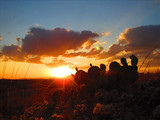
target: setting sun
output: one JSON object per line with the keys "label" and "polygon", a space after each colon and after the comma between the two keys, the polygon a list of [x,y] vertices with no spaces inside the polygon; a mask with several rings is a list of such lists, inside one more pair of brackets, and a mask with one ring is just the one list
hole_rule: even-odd
{"label": "setting sun", "polygon": [[72,74],[75,74],[76,71],[66,66],[61,66],[63,67],[53,68],[51,72],[51,73],[53,77],[62,78]]}

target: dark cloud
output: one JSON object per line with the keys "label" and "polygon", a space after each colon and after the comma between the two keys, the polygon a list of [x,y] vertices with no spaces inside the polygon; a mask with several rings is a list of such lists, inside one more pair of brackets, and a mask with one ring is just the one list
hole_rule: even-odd
{"label": "dark cloud", "polygon": [[70,31],[64,28],[56,28],[52,30],[48,30],[40,28],[31,28],[30,30],[23,40],[22,51],[24,51],[29,54],[43,56],[56,56],[63,55],[66,51],[71,49],[76,50],[82,46],[85,42],[89,42],[90,43],[89,46],[93,46],[91,45],[96,41],[94,40],[93,39],[99,36],[97,33],[94,33],[90,31],[84,31],[80,32]]}
{"label": "dark cloud", "polygon": [[15,45],[11,44],[13,45],[4,46],[2,50],[2,55],[6,56],[7,57],[12,60],[19,61],[23,61],[25,58],[26,54],[25,53],[21,51],[21,47],[17,45]]}
{"label": "dark cloud", "polygon": [[104,51],[100,56],[100,58],[115,57],[116,55],[117,54],[123,51],[133,53],[131,54],[141,55],[145,55],[152,51],[153,51],[160,48],[160,25],[151,25],[147,26],[143,26],[132,28],[127,28],[123,34],[122,32],[118,38],[118,44],[112,44],[108,51]]}
{"label": "dark cloud", "polygon": [[132,28],[126,29],[124,33],[121,33],[118,39],[119,43],[123,45],[125,45],[125,50],[128,51],[143,49],[153,49],[160,48],[160,25],[152,25],[148,26],[144,26]]}
{"label": "dark cloud", "polygon": [[99,57],[101,59],[102,59],[114,56],[118,53],[123,50],[123,47],[119,45],[121,44],[113,44],[109,47],[108,51],[103,51],[102,55],[101,53]]}

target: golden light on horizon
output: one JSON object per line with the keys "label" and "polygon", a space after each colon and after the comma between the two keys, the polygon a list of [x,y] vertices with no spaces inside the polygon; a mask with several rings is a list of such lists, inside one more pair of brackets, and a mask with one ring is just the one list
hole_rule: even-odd
{"label": "golden light on horizon", "polygon": [[51,73],[53,77],[59,78],[63,78],[68,76],[72,74],[75,74],[76,72],[76,70],[74,70],[66,66],[61,66],[63,67],[53,68],[51,71]]}

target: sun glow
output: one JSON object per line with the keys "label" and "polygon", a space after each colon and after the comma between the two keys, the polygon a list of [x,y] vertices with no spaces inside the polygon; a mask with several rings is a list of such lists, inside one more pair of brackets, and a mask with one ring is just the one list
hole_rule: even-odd
{"label": "sun glow", "polygon": [[51,73],[53,77],[62,78],[68,76],[72,74],[75,74],[76,71],[66,66],[61,66],[63,67],[53,68],[51,72]]}

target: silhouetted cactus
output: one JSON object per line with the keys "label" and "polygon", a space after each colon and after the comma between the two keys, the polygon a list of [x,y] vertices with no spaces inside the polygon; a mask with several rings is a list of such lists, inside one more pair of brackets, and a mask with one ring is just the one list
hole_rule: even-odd
{"label": "silhouetted cactus", "polygon": [[88,86],[90,89],[92,94],[94,94],[94,93],[100,86],[100,68],[97,66],[92,66],[92,64],[89,65],[91,66],[88,70],[89,81]]}
{"label": "silhouetted cactus", "polygon": [[131,61],[131,65],[132,65],[130,73],[132,74],[130,74],[131,76],[131,83],[134,83],[138,78],[138,69],[137,65],[138,63],[138,59],[135,55],[131,55],[130,57]]}
{"label": "silhouetted cactus", "polygon": [[104,64],[100,64],[100,70],[106,71],[106,66]]}
{"label": "silhouetted cactus", "polygon": [[118,62],[114,61],[115,62],[111,62],[109,66],[109,71],[112,72],[120,72],[120,64]]}
{"label": "silhouetted cactus", "polygon": [[131,77],[132,71],[132,66],[129,66],[127,63],[126,58],[121,58],[121,65],[122,63],[121,69],[121,73],[122,81],[121,81],[123,84],[123,88],[127,88],[131,83],[131,81],[132,77],[131,79],[132,75]]}
{"label": "silhouetted cactus", "polygon": [[100,75],[100,68],[97,66],[92,66],[92,64],[90,64],[90,68],[88,70],[88,74],[91,79],[99,79]]}
{"label": "silhouetted cactus", "polygon": [[84,84],[86,84],[88,80],[88,76],[87,72],[86,72],[82,70],[78,70],[78,68],[76,68],[77,73],[76,71],[74,78],[75,82],[79,85]]}
{"label": "silhouetted cactus", "polygon": [[131,62],[132,67],[133,66],[137,66],[138,62],[138,58],[134,55],[133,54],[130,56]]}
{"label": "silhouetted cactus", "polygon": [[123,66],[128,66],[126,59],[127,58],[121,58],[121,62]]}
{"label": "silhouetted cactus", "polygon": [[104,64],[100,64],[100,77],[103,77],[105,75],[106,71],[106,66]]}
{"label": "silhouetted cactus", "polygon": [[117,89],[121,88],[121,78],[122,80],[121,76],[120,71],[121,73],[121,67],[119,63],[115,61],[113,62],[111,62],[109,66],[109,69],[107,83],[107,88],[105,88],[109,90],[113,89]]}
{"label": "silhouetted cactus", "polygon": [[100,64],[100,80],[99,78],[100,87],[105,89],[106,85],[105,86],[107,78],[106,70],[106,66],[104,64]]}
{"label": "silhouetted cactus", "polygon": [[131,65],[133,66],[129,66],[127,63],[125,58],[121,58],[121,62],[123,66],[121,66],[122,83],[123,82],[124,83],[124,87],[127,87],[134,83],[135,83],[135,82],[138,78],[138,74],[137,69],[138,71],[137,63],[138,65],[138,59],[135,55],[131,55],[130,57],[131,61]]}

